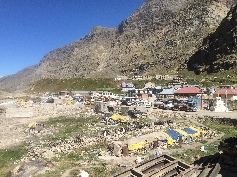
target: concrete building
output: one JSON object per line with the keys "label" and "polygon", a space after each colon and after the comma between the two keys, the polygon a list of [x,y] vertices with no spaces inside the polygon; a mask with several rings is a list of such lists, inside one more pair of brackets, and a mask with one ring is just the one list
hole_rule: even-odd
{"label": "concrete building", "polygon": [[226,100],[237,100],[237,90],[229,88],[225,88],[223,89],[222,89],[213,93],[213,98],[220,97],[221,97],[222,100],[228,99]]}

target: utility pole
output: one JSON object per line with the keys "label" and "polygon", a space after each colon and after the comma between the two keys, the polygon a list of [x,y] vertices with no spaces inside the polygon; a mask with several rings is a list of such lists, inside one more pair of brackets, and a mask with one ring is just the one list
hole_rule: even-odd
{"label": "utility pole", "polygon": [[228,109],[227,104],[227,88],[226,91],[226,111]]}

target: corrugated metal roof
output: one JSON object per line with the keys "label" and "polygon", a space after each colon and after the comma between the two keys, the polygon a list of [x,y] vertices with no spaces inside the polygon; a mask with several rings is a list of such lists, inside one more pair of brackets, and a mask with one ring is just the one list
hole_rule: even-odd
{"label": "corrugated metal roof", "polygon": [[175,90],[172,88],[168,88],[170,89],[163,89],[163,91],[157,94],[162,95],[173,95]]}
{"label": "corrugated metal roof", "polygon": [[202,93],[201,89],[200,89],[196,87],[185,87],[183,88],[182,88],[178,90],[175,92],[173,93],[176,94],[198,94]]}
{"label": "corrugated metal roof", "polygon": [[162,86],[156,86],[158,87],[154,87],[157,89],[162,89]]}
{"label": "corrugated metal roof", "polygon": [[237,90],[233,89],[229,89],[231,88],[227,89],[222,89],[218,91],[217,91],[214,93],[212,94],[216,95],[218,94],[223,95],[227,95],[225,94],[230,95],[237,95]]}

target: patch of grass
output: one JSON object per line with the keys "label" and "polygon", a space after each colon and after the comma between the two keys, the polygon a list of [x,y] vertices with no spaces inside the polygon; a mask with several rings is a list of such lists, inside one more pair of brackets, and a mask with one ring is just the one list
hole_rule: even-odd
{"label": "patch of grass", "polygon": [[192,71],[185,70],[179,71],[179,74],[183,76],[185,81],[190,84],[195,84],[199,83],[201,87],[210,87],[219,85],[223,84],[224,85],[229,85],[236,84],[237,82],[236,77],[234,77],[236,72],[237,72],[236,69],[229,69],[231,70],[227,70],[221,71],[217,73],[212,73],[206,74],[208,73],[202,73],[198,75],[197,75]]}
{"label": "patch of grass", "polygon": [[205,144],[209,141],[203,139],[203,140],[198,141],[203,144]]}
{"label": "patch of grass", "polygon": [[168,146],[169,149],[178,149],[182,147],[181,145],[177,144],[178,145],[174,144],[176,145]]}
{"label": "patch of grass", "polygon": [[47,92],[45,91],[54,92],[58,92],[64,90],[70,90],[68,91],[77,90],[88,90],[86,91],[98,90],[98,88],[102,88],[107,90],[111,90],[111,88],[115,88],[117,87],[117,83],[111,78],[74,78],[70,79],[44,79],[37,81],[29,86],[28,90],[31,92]]}
{"label": "patch of grass", "polygon": [[80,172],[80,170],[78,169],[74,169],[70,171],[70,176],[73,177],[78,177],[78,176]]}
{"label": "patch of grass", "polygon": [[[71,91],[80,90],[92,91],[97,90],[109,90],[114,93],[121,94],[121,89],[120,84],[121,86],[122,81],[114,81],[114,78],[72,78],[70,79],[44,79],[37,81],[29,86],[28,91],[31,92],[42,92],[40,93],[49,92],[58,92],[63,90],[67,90]],[[232,70],[227,70],[216,73],[202,73],[198,75],[195,74],[194,71],[183,70],[181,71],[175,71],[167,73],[164,74],[175,74],[182,75],[185,81],[189,84],[200,84],[201,87],[210,87],[222,84],[236,84],[237,82],[235,75],[237,73],[237,69],[230,69]],[[157,80],[154,78],[150,80],[132,80],[132,81],[136,88],[143,88],[145,83],[149,82],[149,81],[153,82],[157,85],[166,86],[169,81],[165,80]],[[152,74],[152,69],[150,74],[155,76],[157,73],[157,69]],[[125,80],[125,82],[132,82],[129,80]]]}
{"label": "patch of grass", "polygon": [[60,117],[52,118],[47,122],[45,122],[45,126],[48,127],[54,131],[54,135],[50,135],[44,138],[45,139],[49,140],[54,141],[61,139],[66,139],[72,137],[74,137],[79,134],[82,135],[88,135],[93,136],[91,135],[96,135],[98,132],[95,130],[93,125],[99,123],[101,120],[101,118],[93,116],[91,117],[69,117],[64,116]]}
{"label": "patch of grass", "polygon": [[222,140],[232,137],[236,137],[237,133],[237,127],[236,127],[232,125],[226,125],[215,122],[212,122],[207,120],[203,122],[204,125],[212,129],[218,131],[216,132],[221,132],[225,133],[223,137],[221,138]]}
{"label": "patch of grass", "polygon": [[[218,152],[218,146],[220,142],[221,141],[212,142],[214,143],[207,144],[207,140],[201,140],[200,142],[204,144],[206,145],[204,146],[208,146],[208,150],[209,151],[205,152],[200,151],[201,146],[194,149],[190,149],[185,151],[186,152],[179,153],[177,152],[170,154],[174,157],[183,160],[185,163],[190,164],[191,164],[195,161],[193,160],[197,160],[196,157],[202,157],[212,155]],[[222,132],[226,134],[222,137],[220,138],[223,140],[232,137],[236,137],[237,131],[237,127],[229,125],[225,125],[215,122],[208,121],[207,119],[203,122],[202,122],[204,125],[212,129],[217,131],[218,132]]]}
{"label": "patch of grass", "polygon": [[[86,171],[92,176],[107,176],[112,174],[115,172],[113,168],[109,170],[109,165],[102,162],[98,157],[98,152],[100,148],[104,150],[107,146],[107,142],[101,142],[94,145],[88,146],[74,149],[74,151],[66,154],[62,153],[52,159],[52,161],[55,165],[55,169],[53,171],[49,171],[43,175],[37,175],[37,177],[42,177],[61,176],[66,170],[73,169],[69,172],[71,176],[77,176],[80,172],[80,168]],[[101,118],[95,117],[60,117],[49,119],[49,121],[45,122],[46,128],[48,124],[48,126],[53,128],[57,128],[57,133],[54,133],[54,137],[47,137],[47,140],[65,139],[78,134],[88,136],[94,136],[98,135],[98,132],[91,130],[95,128],[92,124],[96,124],[96,123],[100,122]],[[83,162],[87,162],[87,166],[79,165]],[[91,124],[91,128],[87,126]]]}
{"label": "patch of grass", "polygon": [[202,147],[198,147],[194,149],[189,149],[185,151],[180,153],[179,151],[178,153],[178,151],[171,154],[171,156],[172,156],[183,161],[188,164],[192,164],[196,159],[197,161],[197,156],[198,158],[207,156],[212,155],[218,152],[217,144],[218,146],[219,142],[213,142],[213,143],[206,145],[208,146],[208,150],[207,152],[203,152],[199,149]]}
{"label": "patch of grass", "polygon": [[24,145],[19,146],[21,147],[16,147],[11,149],[1,150],[0,151],[0,176],[7,176],[5,175],[17,165],[13,163],[17,161],[26,153]]}
{"label": "patch of grass", "polygon": [[110,176],[118,171],[118,167],[113,167],[109,166],[109,164],[102,162],[101,163],[94,167],[92,167],[85,170],[90,174],[90,176],[102,177],[106,176]]}

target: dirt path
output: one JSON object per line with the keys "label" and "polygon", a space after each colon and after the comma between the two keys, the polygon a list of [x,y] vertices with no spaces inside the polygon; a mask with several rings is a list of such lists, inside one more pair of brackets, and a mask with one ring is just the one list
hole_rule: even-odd
{"label": "dirt path", "polygon": [[43,116],[37,116],[39,117],[25,118],[1,118],[0,121],[0,149],[5,149],[16,146],[25,142],[28,135],[28,133],[26,130],[28,126],[31,122],[43,122],[48,120],[50,118]]}

